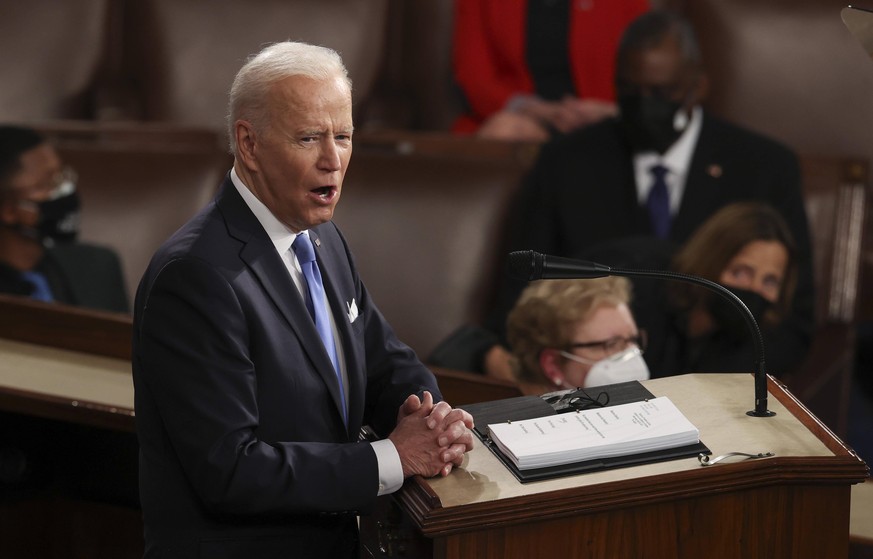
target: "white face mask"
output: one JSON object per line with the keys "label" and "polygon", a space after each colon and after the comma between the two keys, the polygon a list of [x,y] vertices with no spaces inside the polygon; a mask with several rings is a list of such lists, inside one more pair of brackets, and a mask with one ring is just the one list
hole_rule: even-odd
{"label": "white face mask", "polygon": [[[593,364],[585,378],[583,387],[586,388],[631,381],[647,380],[651,377],[647,366],[638,347],[633,346],[599,361]],[[561,352],[566,358],[582,363],[586,362],[575,355],[565,352]]]}

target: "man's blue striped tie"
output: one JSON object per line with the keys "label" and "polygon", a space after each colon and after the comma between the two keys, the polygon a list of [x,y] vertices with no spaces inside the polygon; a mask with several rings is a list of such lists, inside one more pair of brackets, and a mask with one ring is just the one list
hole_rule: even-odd
{"label": "man's blue striped tie", "polygon": [[654,178],[653,185],[649,193],[647,201],[647,205],[654,234],[661,239],[666,239],[669,234],[671,217],[669,195],[666,179],[669,170],[665,167],[661,165],[655,165],[649,169]]}
{"label": "man's blue striped tie", "polygon": [[306,304],[321,339],[333,365],[338,382],[344,420],[347,426],[347,414],[343,383],[336,350],[336,346],[333,335],[329,318],[322,279],[316,260],[314,249],[308,235],[299,233],[291,246],[294,251],[302,270],[310,296],[306,298]]}

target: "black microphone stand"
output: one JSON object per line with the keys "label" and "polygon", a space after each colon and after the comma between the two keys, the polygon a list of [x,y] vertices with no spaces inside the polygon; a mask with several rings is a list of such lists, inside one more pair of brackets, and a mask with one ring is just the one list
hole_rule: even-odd
{"label": "black microphone stand", "polygon": [[[531,251],[517,251],[510,254],[510,272],[527,280],[544,279],[584,279],[611,276],[660,278],[676,280],[702,286],[717,293],[731,302],[741,312],[753,338],[755,353],[757,357],[755,364],[755,405],[753,410],[748,411],[747,415],[758,417],[770,417],[777,414],[768,410],[767,381],[763,336],[753,314],[739,297],[718,283],[696,276],[669,271],[619,268],[593,263],[545,255]],[[555,264],[566,264],[565,269],[553,272],[546,269],[550,263]],[[530,270],[527,274],[523,270]]]}

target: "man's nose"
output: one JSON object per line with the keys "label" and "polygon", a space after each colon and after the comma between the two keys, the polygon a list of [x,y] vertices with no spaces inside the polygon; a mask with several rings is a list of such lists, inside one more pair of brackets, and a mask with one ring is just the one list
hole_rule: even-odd
{"label": "man's nose", "polygon": [[331,137],[324,141],[321,148],[319,164],[324,169],[330,171],[338,171],[341,167],[341,160],[338,147]]}

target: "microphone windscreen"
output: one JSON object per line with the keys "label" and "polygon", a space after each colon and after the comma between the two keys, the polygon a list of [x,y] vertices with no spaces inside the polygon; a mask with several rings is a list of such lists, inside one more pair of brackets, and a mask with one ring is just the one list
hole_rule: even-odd
{"label": "microphone windscreen", "polygon": [[515,251],[510,253],[508,266],[510,274],[517,278],[529,281],[542,278],[544,259],[542,255],[530,250],[524,251]]}

